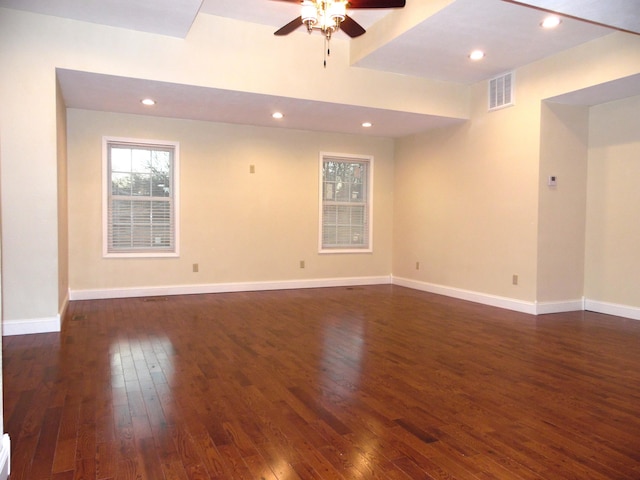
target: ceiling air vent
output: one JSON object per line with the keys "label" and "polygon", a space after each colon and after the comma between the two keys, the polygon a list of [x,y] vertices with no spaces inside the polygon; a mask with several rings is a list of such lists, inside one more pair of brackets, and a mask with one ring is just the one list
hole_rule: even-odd
{"label": "ceiling air vent", "polygon": [[489,111],[494,110],[513,105],[514,101],[513,87],[514,81],[513,79],[514,75],[512,71],[489,80]]}

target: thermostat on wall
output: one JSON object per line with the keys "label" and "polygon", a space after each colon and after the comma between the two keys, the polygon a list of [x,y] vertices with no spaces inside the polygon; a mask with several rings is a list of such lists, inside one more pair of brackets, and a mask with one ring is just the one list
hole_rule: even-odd
{"label": "thermostat on wall", "polygon": [[557,186],[557,178],[554,174],[554,176],[549,176],[548,179],[548,186]]}

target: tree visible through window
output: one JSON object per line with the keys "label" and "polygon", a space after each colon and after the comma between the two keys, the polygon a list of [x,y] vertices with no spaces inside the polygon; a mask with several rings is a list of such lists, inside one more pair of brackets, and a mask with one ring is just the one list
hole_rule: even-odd
{"label": "tree visible through window", "polygon": [[177,182],[177,143],[157,143],[132,142],[106,138],[106,174],[107,182],[105,255],[126,254],[130,255],[153,254],[177,254],[176,216]]}
{"label": "tree visible through window", "polygon": [[347,157],[322,154],[321,158],[321,241],[320,250],[325,252],[348,251],[371,251],[371,176],[373,159],[369,157]]}

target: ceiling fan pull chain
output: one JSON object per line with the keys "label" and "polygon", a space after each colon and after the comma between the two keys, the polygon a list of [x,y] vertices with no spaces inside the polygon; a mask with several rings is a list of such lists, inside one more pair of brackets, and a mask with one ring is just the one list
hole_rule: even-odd
{"label": "ceiling fan pull chain", "polygon": [[327,57],[330,55],[329,42],[328,38],[325,35],[324,44],[325,42],[324,55],[324,59],[323,64],[325,69],[326,69],[327,63]]}

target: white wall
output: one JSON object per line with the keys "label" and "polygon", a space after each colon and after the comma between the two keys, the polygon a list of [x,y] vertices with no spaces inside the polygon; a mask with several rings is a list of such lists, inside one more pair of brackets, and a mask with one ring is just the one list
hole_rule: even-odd
{"label": "white wall", "polygon": [[7,322],[18,321],[41,325],[56,324],[59,311],[58,278],[58,206],[56,106],[56,91],[55,72],[47,58],[32,43],[2,11],[0,15],[0,98],[0,127],[2,131],[2,191],[4,302],[3,308],[6,334]]}
{"label": "white wall", "polygon": [[[0,480],[6,480],[8,477],[10,466],[10,439],[8,434],[4,433],[0,441]],[[0,375],[0,432],[4,432],[4,428],[3,387],[3,375]],[[0,318],[3,318],[3,303],[2,286],[3,282],[2,279],[3,275],[2,266],[2,257],[0,254]],[[2,251],[2,224],[1,207],[0,210],[0,251]],[[2,372],[3,356],[2,350],[0,347],[0,372]],[[3,325],[0,325],[0,337],[3,332]],[[2,140],[1,135],[0,136],[0,145]],[[0,166],[1,164],[1,152],[0,154]],[[1,170],[0,172],[0,179],[1,177]]]}

